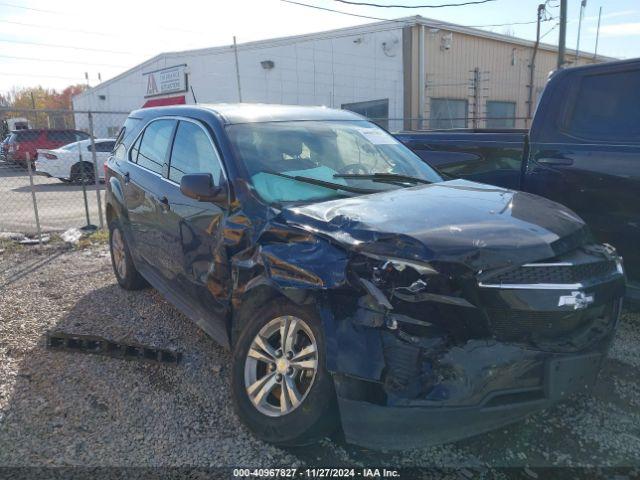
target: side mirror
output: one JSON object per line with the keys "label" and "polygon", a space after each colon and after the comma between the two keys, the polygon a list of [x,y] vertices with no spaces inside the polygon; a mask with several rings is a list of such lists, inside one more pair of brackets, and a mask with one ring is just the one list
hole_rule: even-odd
{"label": "side mirror", "polygon": [[215,204],[225,203],[227,199],[226,191],[224,187],[220,186],[214,186],[211,173],[198,173],[196,174],[186,174],[181,179],[180,186],[180,190],[182,194],[188,197],[199,201],[217,203]]}

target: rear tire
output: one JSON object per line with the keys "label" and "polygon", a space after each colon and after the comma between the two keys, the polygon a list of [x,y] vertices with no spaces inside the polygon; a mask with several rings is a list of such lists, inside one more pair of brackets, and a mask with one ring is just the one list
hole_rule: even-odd
{"label": "rear tire", "polygon": [[116,218],[109,223],[109,243],[113,270],[119,285],[126,290],[139,290],[149,286],[146,281],[136,269],[134,264],[120,224]]}
{"label": "rear tire", "polygon": [[[233,353],[231,383],[235,409],[242,422],[260,439],[273,444],[283,446],[296,446],[312,444],[334,432],[338,425],[337,407],[333,381],[325,366],[325,344],[323,330],[320,318],[312,308],[304,308],[282,299],[277,299],[267,304],[257,311],[238,339]],[[282,340],[283,328],[286,333],[284,346]]]}
{"label": "rear tire", "polygon": [[95,173],[92,164],[85,162],[81,163],[78,163],[72,166],[71,171],[70,181],[73,183],[82,185],[83,183],[87,185],[95,183]]}

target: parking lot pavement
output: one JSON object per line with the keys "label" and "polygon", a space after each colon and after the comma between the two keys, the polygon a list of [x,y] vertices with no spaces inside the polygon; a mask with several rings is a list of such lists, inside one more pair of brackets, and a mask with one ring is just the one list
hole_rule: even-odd
{"label": "parking lot pavement", "polygon": [[[68,228],[86,225],[85,209],[82,190],[82,186],[69,184],[56,179],[39,176],[34,176],[34,183],[41,227],[44,232],[64,230]],[[27,170],[19,166],[0,160],[0,229],[4,231],[12,231],[31,234],[37,232],[30,185]],[[99,224],[95,185],[87,185],[87,191],[90,219],[93,224]],[[102,191],[105,185],[101,185]]]}
{"label": "parking lot pavement", "polygon": [[[282,467],[312,465],[461,467],[482,469],[507,466],[638,466],[640,459],[640,313],[625,311],[620,329],[593,396],[580,396],[509,427],[453,444],[401,452],[371,452],[344,444],[338,437],[325,440],[318,446],[281,450],[255,439],[239,422],[232,408],[228,386],[230,356],[151,289],[126,293],[115,284],[105,246],[97,246],[84,250],[60,250],[54,245],[37,254],[23,251],[0,254],[0,465],[201,466]],[[183,362],[177,366],[120,360],[106,357],[50,351],[42,347],[45,333],[53,330],[102,336],[122,342],[136,342],[184,352]],[[37,271],[21,276],[27,261],[37,265]],[[389,432],[389,444],[393,443],[393,432]]]}

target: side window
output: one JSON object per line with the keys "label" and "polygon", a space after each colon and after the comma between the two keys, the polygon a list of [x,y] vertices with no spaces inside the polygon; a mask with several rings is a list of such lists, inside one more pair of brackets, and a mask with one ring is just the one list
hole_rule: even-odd
{"label": "side window", "polygon": [[[96,152],[101,152],[108,153],[112,151],[114,146],[115,141],[110,141],[106,142],[96,142],[95,144],[95,148]],[[91,148],[91,144],[89,144],[89,150],[93,150]]]}
{"label": "side window", "polygon": [[88,138],[88,135],[81,132],[67,131],[47,131],[47,140],[54,142],[59,143],[63,145]]}
{"label": "side window", "polygon": [[157,120],[149,124],[146,128],[141,138],[132,149],[132,160],[136,161],[133,155],[137,157],[137,164],[149,170],[159,174],[163,173],[163,167],[171,141],[173,131],[176,122],[173,120]]}
{"label": "side window", "polygon": [[169,171],[169,179],[178,183],[184,174],[199,173],[212,173],[214,184],[220,185],[222,174],[222,166],[218,155],[208,136],[201,127],[191,122],[184,121],[180,121],[173,146]]}
{"label": "side window", "polygon": [[578,137],[595,140],[614,141],[637,141],[640,130],[640,88],[640,70],[620,72],[585,76],[579,84],[579,89],[575,98],[573,108],[565,125],[569,133]]}

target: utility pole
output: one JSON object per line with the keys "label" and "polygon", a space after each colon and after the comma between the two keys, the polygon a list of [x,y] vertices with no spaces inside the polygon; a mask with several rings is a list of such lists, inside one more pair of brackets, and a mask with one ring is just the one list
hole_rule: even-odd
{"label": "utility pole", "polygon": [[565,61],[566,35],[567,17],[567,0],[560,0],[560,22],[558,55],[557,64],[557,68],[559,69],[563,68]]}
{"label": "utility pole", "polygon": [[596,36],[594,53],[593,60],[595,61],[597,56],[598,46],[599,37],[601,20],[602,10],[602,6],[601,8],[600,6],[599,11]]}
{"label": "utility pole", "polygon": [[533,98],[535,74],[535,64],[540,41],[540,32],[542,17],[546,8],[545,4],[539,4],[537,11],[537,19],[536,40],[534,46],[530,64],[529,67],[529,78],[527,108],[527,124],[532,117],[533,107]]}
{"label": "utility pole", "polygon": [[242,103],[242,99],[241,86],[239,66],[238,53],[237,47],[236,38],[237,37],[233,36],[233,44],[235,59],[236,74],[237,80],[238,99],[239,103]]}
{"label": "utility pole", "polygon": [[580,38],[581,32],[581,26],[583,18],[585,7],[586,9],[587,0],[582,0],[581,3],[579,18],[578,29],[577,37],[576,52],[576,58],[575,62],[576,66],[578,65],[579,57]]}

